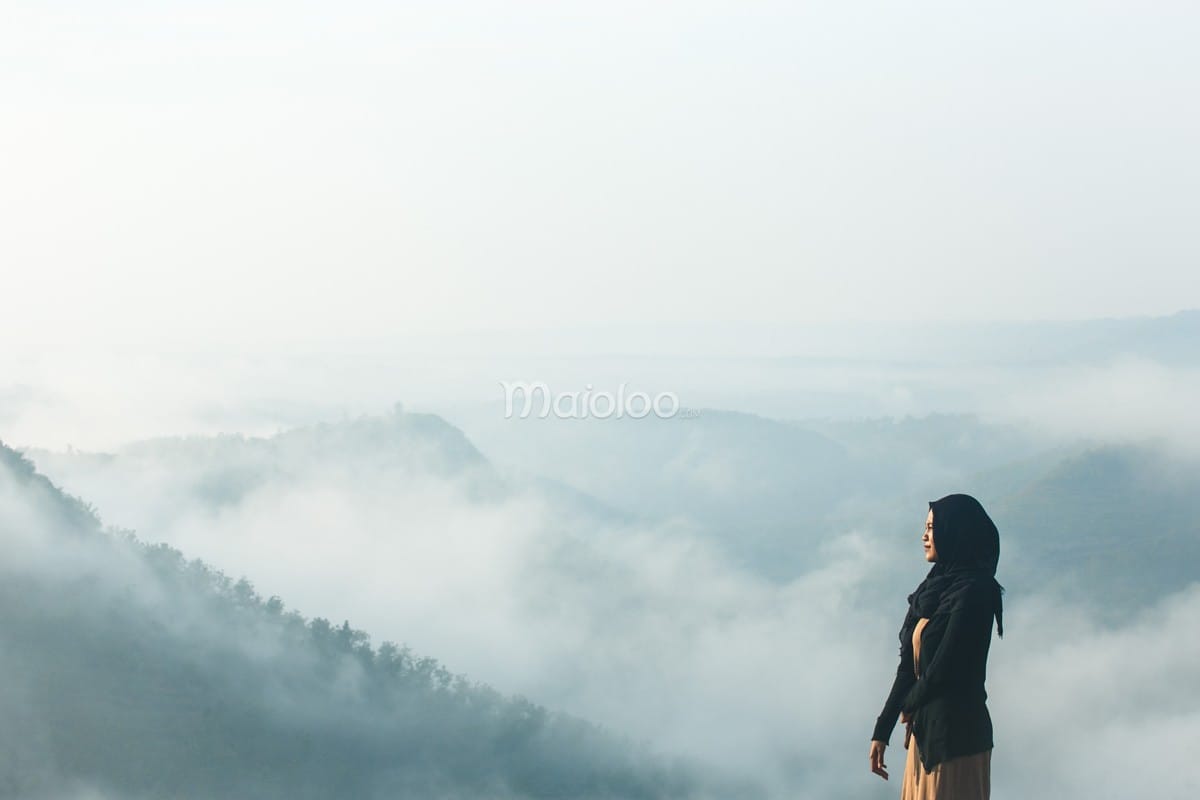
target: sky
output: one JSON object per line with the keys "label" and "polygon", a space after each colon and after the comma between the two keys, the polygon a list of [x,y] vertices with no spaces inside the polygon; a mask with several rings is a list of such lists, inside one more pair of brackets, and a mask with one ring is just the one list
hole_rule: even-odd
{"label": "sky", "polygon": [[[1039,369],[760,364],[752,356],[791,356],[754,325],[923,321],[1082,319],[1163,314],[1200,306],[1199,219],[1200,7],[1170,2],[646,3],[121,2],[0,2],[0,439],[14,445],[107,450],[142,436],[239,430],[257,434],[404,405],[440,413],[501,401],[497,380],[550,380],[554,389],[634,387],[678,392],[683,404],[791,417],[974,410],[1000,418],[1029,417],[1058,433],[1119,437],[1170,436],[1200,448],[1197,369],[1130,360]],[[148,529],[317,613],[358,618],[378,636],[403,634],[454,665],[629,727],[705,757],[723,753],[739,765],[790,764],[768,741],[803,754],[819,744],[797,718],[842,722],[847,748],[817,772],[835,786],[864,760],[863,735],[880,697],[855,693],[854,727],[845,718],[844,698],[891,669],[867,654],[893,648],[895,620],[846,605],[841,636],[806,614],[835,585],[852,595],[889,570],[862,555],[880,531],[838,530],[822,570],[782,586],[771,585],[656,527],[628,531],[623,548],[553,562],[560,523],[536,495],[476,508],[453,482],[350,481],[316,457],[301,481],[269,485],[212,527],[211,508],[177,508],[169,466],[151,464],[148,484],[112,482],[129,508],[86,486],[110,522]],[[1178,761],[1197,726],[1197,710],[1162,694],[1194,665],[1196,641],[1178,636],[1200,603],[1189,590],[1114,634],[1075,624],[1078,612],[1040,597],[1013,608],[1011,629],[1031,637],[997,653],[998,722],[1014,734],[996,762],[1016,789],[1038,774],[1080,796],[1128,795],[1145,775],[1125,769],[1130,757]],[[528,362],[523,337],[482,337],[504,359],[480,355],[473,332],[585,330],[603,339],[616,326],[624,356],[609,362]],[[664,324],[748,362],[633,359]],[[477,362],[423,357],[433,341],[471,341]],[[756,664],[787,693],[745,695],[745,674]],[[589,629],[607,661],[577,661],[571,632]],[[397,576],[379,564],[398,564],[414,605],[388,609]],[[442,535],[431,540],[395,535],[395,520],[411,518]],[[796,675],[840,679],[843,691],[814,696]],[[1069,705],[1082,736],[1047,737]],[[664,721],[619,718],[661,701]],[[324,539],[328,522],[355,522],[355,535]],[[1059,645],[1032,637],[1066,627],[1080,635]],[[580,563],[615,581],[571,582]],[[1149,652],[1130,683],[1122,653]],[[493,636],[522,642],[498,662]],[[659,670],[637,675],[627,667],[645,654]],[[561,590],[558,612],[529,601]],[[1176,787],[1190,776],[1167,770],[1155,778]],[[730,751],[726,730],[743,733],[743,750]],[[306,544],[272,560],[300,532]],[[820,646],[843,659],[806,660]],[[1082,679],[1070,664],[1101,664]],[[618,689],[639,701],[613,706]]]}
{"label": "sky", "polygon": [[395,3],[233,2],[5,3],[0,11],[0,242],[7,299],[0,335],[24,352],[77,346],[267,348],[356,339],[395,341],[470,330],[555,328],[572,325],[876,320],[1065,319],[1169,313],[1200,304],[1196,235],[1200,72],[1200,9],[1185,3],[678,3]]}

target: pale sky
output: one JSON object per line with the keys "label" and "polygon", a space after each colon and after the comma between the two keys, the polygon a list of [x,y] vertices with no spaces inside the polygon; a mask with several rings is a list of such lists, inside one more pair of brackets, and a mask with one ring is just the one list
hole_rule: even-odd
{"label": "pale sky", "polygon": [[1189,3],[518,3],[238,2],[0,3],[0,245],[6,301],[0,332],[8,342],[206,342],[233,346],[343,337],[392,337],[427,331],[614,323],[900,319],[1034,319],[1163,314],[1200,305],[1199,200],[1200,9]]}

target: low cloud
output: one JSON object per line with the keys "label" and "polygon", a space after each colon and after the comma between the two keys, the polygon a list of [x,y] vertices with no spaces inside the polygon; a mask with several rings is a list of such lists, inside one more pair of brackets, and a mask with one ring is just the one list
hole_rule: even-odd
{"label": "low cloud", "polygon": [[[616,523],[565,513],[531,488],[518,486],[488,498],[477,497],[474,472],[439,477],[404,468],[364,470],[317,451],[288,460],[288,470],[249,482],[232,502],[217,503],[193,491],[195,478],[149,447],[90,473],[63,474],[69,489],[94,498],[107,522],[137,528],[144,538],[164,540],[235,575],[246,574],[263,594],[277,594],[304,614],[347,620],[376,638],[402,641],[472,677],[650,741],[659,747],[762,779],[779,796],[892,795],[866,768],[867,738],[894,671],[904,595],[925,571],[920,563],[897,565],[881,532],[868,528],[829,531],[819,539],[813,569],[789,581],[773,581],[732,565],[685,520],[659,524]],[[1180,634],[1200,612],[1200,591],[1195,586],[1114,629],[1046,594],[1008,598],[1005,639],[995,639],[989,685],[996,728],[995,783],[998,793],[1039,794],[1049,784],[1061,798],[1130,796],[1131,791],[1176,797],[1191,780],[1179,772],[1107,774],[1137,753],[1153,764],[1200,731],[1200,697],[1184,689],[1198,643]],[[235,476],[244,462],[231,460],[227,472]],[[1153,759],[1147,741],[1165,748]]]}

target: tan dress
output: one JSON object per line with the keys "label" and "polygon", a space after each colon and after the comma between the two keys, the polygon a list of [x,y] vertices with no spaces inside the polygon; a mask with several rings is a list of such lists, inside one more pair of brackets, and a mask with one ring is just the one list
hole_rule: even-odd
{"label": "tan dress", "polygon": [[[991,750],[952,759],[936,765],[931,772],[926,773],[920,760],[918,746],[915,736],[910,737],[906,726],[905,744],[907,755],[900,800],[988,800],[990,796],[990,774]],[[913,638],[914,670],[918,668],[922,631],[929,618],[921,618],[915,627]]]}

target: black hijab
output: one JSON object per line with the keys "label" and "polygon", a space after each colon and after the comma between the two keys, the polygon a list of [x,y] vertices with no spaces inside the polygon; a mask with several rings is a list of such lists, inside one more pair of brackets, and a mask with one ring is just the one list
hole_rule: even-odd
{"label": "black hijab", "polygon": [[990,588],[998,634],[1003,637],[1002,600],[1003,587],[995,580],[999,554],[999,538],[997,528],[977,499],[967,494],[951,494],[928,503],[933,512],[933,539],[937,560],[925,578],[908,598],[909,609],[900,633],[902,643],[906,635],[910,637],[918,619],[922,617],[931,617],[943,599],[962,593],[973,584],[984,580]]}

